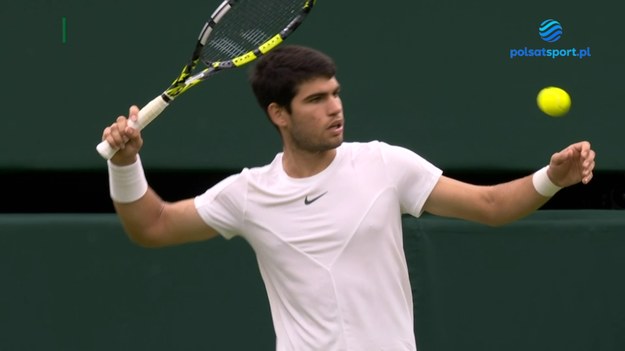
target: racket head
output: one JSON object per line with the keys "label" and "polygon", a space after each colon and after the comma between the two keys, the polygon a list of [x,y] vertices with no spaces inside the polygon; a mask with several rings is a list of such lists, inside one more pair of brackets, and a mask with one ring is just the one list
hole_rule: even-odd
{"label": "racket head", "polygon": [[[219,71],[231,68],[240,67],[258,58],[276,47],[295,31],[314,7],[316,0],[224,0],[213,13],[205,24],[200,34],[190,62],[184,68],[180,75],[164,93],[169,100],[173,99],[198,83],[208,78]],[[192,72],[200,62],[206,67],[198,73]]]}
{"label": "racket head", "polygon": [[304,19],[316,2],[312,0],[239,0],[237,1],[228,1],[228,5],[223,5],[218,8],[207,23],[199,38],[202,47],[199,53],[199,57],[206,66],[213,66],[217,63],[232,63],[235,67],[250,62],[242,59],[254,55],[251,60],[271,50],[290,35]]}

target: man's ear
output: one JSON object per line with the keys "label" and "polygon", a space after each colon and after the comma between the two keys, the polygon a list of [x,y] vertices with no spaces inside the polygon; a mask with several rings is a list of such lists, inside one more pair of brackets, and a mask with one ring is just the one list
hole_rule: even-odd
{"label": "man's ear", "polygon": [[282,127],[286,125],[288,121],[287,120],[288,113],[283,106],[282,106],[274,102],[267,107],[267,110],[269,117],[274,124],[279,127]]}

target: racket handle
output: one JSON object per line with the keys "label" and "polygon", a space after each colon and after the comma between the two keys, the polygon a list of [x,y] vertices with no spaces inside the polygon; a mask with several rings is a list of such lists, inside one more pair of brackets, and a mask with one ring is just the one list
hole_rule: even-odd
{"label": "racket handle", "polygon": [[[168,103],[162,96],[158,96],[147,104],[139,111],[136,123],[131,120],[128,121],[130,126],[136,129],[141,130],[154,120],[168,105]],[[96,148],[98,152],[104,159],[108,160],[112,158],[119,149],[113,147],[105,140],[98,144]]]}

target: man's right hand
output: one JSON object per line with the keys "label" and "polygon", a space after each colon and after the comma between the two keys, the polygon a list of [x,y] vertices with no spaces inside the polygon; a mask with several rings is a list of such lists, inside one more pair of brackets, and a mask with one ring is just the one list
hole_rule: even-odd
{"label": "man's right hand", "polygon": [[116,165],[121,166],[132,164],[136,161],[137,155],[143,144],[143,142],[140,131],[129,126],[128,119],[136,121],[139,113],[139,108],[134,105],[130,107],[128,117],[123,116],[119,116],[114,123],[104,129],[102,139],[107,141],[113,148],[119,148],[119,151],[111,158],[111,162]]}

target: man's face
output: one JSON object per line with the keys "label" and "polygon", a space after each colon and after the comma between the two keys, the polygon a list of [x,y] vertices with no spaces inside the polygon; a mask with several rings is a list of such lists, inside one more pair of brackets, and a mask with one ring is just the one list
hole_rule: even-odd
{"label": "man's face", "polygon": [[340,86],[335,77],[329,79],[322,77],[302,83],[299,88],[291,103],[291,112],[288,119],[288,124],[285,131],[292,146],[305,151],[314,152],[321,152],[336,148],[343,142],[343,136],[344,122],[342,104],[339,94]]}

